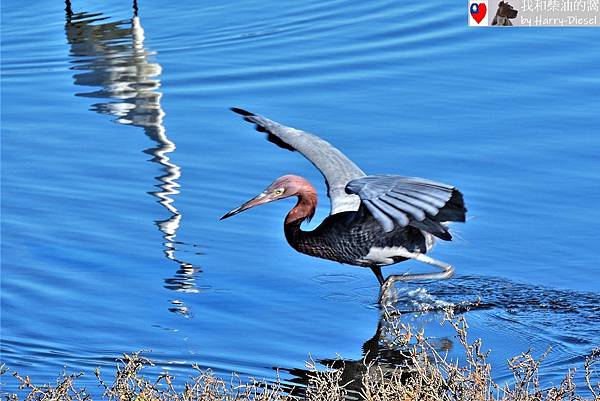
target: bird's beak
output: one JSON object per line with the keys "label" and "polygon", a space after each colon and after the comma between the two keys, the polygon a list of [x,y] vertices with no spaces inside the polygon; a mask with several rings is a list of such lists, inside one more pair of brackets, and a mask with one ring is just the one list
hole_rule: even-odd
{"label": "bird's beak", "polygon": [[267,203],[273,200],[270,196],[267,196],[265,191],[257,196],[238,207],[230,211],[221,217],[220,220],[222,220],[230,217],[251,208],[260,205]]}

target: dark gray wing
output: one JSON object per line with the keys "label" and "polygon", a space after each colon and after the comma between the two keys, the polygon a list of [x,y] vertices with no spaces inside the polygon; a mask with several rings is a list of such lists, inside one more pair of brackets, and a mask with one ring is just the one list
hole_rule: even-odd
{"label": "dark gray wing", "polygon": [[351,180],[365,176],[364,172],[359,168],[341,152],[329,143],[312,134],[286,126],[239,108],[232,108],[233,111],[243,116],[246,121],[256,124],[257,130],[268,134],[268,140],[286,149],[298,151],[314,165],[324,175],[328,188],[328,194],[331,200],[331,214],[347,211],[357,211],[360,205],[359,196],[345,192],[346,184]]}
{"label": "dark gray wing", "polygon": [[367,176],[350,181],[346,187],[347,192],[358,195],[365,206],[369,211],[382,225],[387,232],[392,231],[396,225],[405,226],[410,225],[430,233],[444,240],[448,240],[452,238],[446,226],[441,223],[453,221],[465,222],[466,210],[461,192],[452,186],[419,178],[388,175],[379,175],[377,176]]}

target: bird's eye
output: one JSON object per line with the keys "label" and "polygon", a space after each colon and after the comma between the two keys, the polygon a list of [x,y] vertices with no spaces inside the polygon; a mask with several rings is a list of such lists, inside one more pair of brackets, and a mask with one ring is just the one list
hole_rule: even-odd
{"label": "bird's eye", "polygon": [[275,188],[274,195],[278,196],[284,193],[285,189],[283,188],[277,188],[276,190]]}

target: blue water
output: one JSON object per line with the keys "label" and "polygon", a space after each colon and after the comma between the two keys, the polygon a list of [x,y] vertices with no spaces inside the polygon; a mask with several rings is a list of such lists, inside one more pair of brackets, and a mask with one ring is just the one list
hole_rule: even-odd
{"label": "blue water", "polygon": [[[285,242],[281,223],[293,201],[278,202],[221,222],[218,217],[261,191],[276,177],[290,173],[305,176],[320,192],[320,205],[310,229],[329,213],[323,178],[302,156],[273,146],[227,108],[235,105],[316,133],[338,146],[366,172],[426,177],[459,186],[470,210],[467,224],[454,226],[455,242],[438,244],[432,255],[457,267],[452,281],[402,284],[398,289],[406,320],[451,344],[451,356],[460,355],[460,348],[438,313],[417,312],[442,303],[480,305],[465,313],[473,340],[481,336],[499,382],[511,379],[505,359],[531,348],[536,356],[553,347],[542,369],[542,384],[557,383],[570,367],[581,369],[584,359],[600,341],[600,246],[596,229],[600,223],[600,87],[598,31],[593,29],[467,29],[466,7],[440,2],[282,2],[242,1],[220,4],[141,1],[137,19],[130,3],[123,1],[73,1],[70,12],[61,2],[2,2],[2,260],[1,359],[10,368],[31,376],[35,383],[51,382],[61,370],[86,373],[79,383],[98,393],[92,370],[99,365],[107,377],[120,353],[146,349],[160,370],[170,370],[184,380],[194,363],[226,377],[232,372],[274,380],[278,370],[286,382],[301,382],[305,360],[362,359],[364,343],[376,334],[379,320],[376,280],[370,271],[296,254]],[[384,273],[420,270],[420,265],[409,262],[385,269]],[[16,391],[16,382],[5,376],[3,391]]]}

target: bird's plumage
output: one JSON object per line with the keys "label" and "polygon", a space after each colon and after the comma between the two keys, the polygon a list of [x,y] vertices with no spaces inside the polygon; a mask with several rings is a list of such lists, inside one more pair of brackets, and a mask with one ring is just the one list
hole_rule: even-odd
{"label": "bird's plumage", "polygon": [[285,232],[286,238],[293,248],[302,253],[342,263],[366,267],[377,265],[386,265],[408,259],[405,257],[392,257],[385,260],[374,260],[367,256],[376,248],[401,248],[410,252],[423,253],[427,251],[428,242],[426,236],[421,230],[411,226],[401,227],[397,226],[391,231],[387,232],[368,210],[362,207],[357,212],[344,212],[329,216],[316,228],[312,231],[304,231],[300,229],[300,223],[293,225],[285,225]]}
{"label": "bird's plumage", "polygon": [[[287,241],[293,248],[302,253],[347,264],[370,267],[382,285],[382,290],[392,282],[420,278],[424,279],[449,278],[453,273],[453,267],[424,255],[434,243],[434,236],[447,241],[452,238],[446,222],[465,222],[466,211],[462,193],[453,186],[420,178],[391,175],[367,175],[341,152],[327,142],[312,134],[286,126],[242,109],[234,108],[233,111],[243,116],[245,120],[255,124],[258,131],[267,133],[268,140],[286,149],[298,151],[316,166],[325,178],[331,203],[331,214],[313,231],[303,231],[300,227],[303,221],[313,216],[317,201],[316,192],[310,183],[301,177],[288,175],[279,178],[258,196],[223,216],[227,218],[251,207],[291,196],[298,196],[298,203],[287,215],[284,226]],[[399,276],[391,276],[383,283],[380,267],[408,259],[414,259],[440,268],[442,273],[423,273]]]}
{"label": "bird's plumage", "polygon": [[254,123],[260,132],[266,132],[270,141],[285,149],[297,151],[310,161],[323,175],[326,181],[331,202],[331,214],[358,210],[361,201],[357,195],[346,193],[345,188],[347,183],[354,179],[366,176],[367,175],[340,151],[329,143],[322,139],[308,132],[289,127],[239,108],[232,108],[233,111],[243,116],[246,121]]}
{"label": "bird's plumage", "polygon": [[378,175],[376,176],[368,176],[353,180],[347,184],[346,189],[349,193],[357,194],[363,203],[371,213],[381,224],[387,232],[392,231],[396,225],[405,226],[409,225],[423,230],[445,240],[450,240],[451,236],[444,222],[457,221],[465,222],[465,210],[462,194],[455,187],[440,183],[420,178],[391,175]]}

